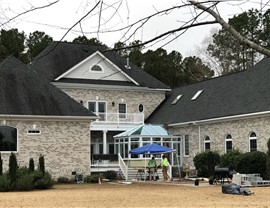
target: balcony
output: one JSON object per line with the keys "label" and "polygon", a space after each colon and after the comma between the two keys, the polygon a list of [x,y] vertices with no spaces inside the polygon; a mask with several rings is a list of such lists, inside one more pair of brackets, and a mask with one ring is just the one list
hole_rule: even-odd
{"label": "balcony", "polygon": [[142,113],[102,113],[92,112],[94,113],[98,116],[100,117],[94,121],[91,122],[91,130],[105,130],[114,129],[125,130],[131,127],[135,126],[139,124],[143,124],[144,122],[144,114]]}

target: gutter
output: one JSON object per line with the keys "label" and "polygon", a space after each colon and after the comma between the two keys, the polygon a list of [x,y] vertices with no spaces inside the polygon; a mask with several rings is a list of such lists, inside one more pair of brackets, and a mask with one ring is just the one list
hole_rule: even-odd
{"label": "gutter", "polygon": [[261,112],[253,113],[239,115],[233,116],[228,116],[216,118],[210,119],[199,120],[184,122],[180,123],[168,124],[169,127],[177,127],[182,126],[197,125],[202,124],[215,123],[227,121],[243,119],[255,117],[260,116],[268,116],[270,115],[270,111],[265,111]]}

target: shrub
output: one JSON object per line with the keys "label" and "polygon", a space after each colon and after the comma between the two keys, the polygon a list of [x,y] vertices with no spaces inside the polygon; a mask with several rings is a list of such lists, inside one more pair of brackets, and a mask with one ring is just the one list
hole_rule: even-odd
{"label": "shrub", "polygon": [[30,158],[29,163],[29,172],[34,172],[34,162],[33,158]]}
{"label": "shrub", "polygon": [[116,180],[117,176],[117,175],[116,171],[110,170],[107,171],[103,173],[104,178],[111,180]]}
{"label": "shrub", "polygon": [[26,175],[22,175],[17,179],[15,189],[17,191],[29,191],[33,189],[34,187],[33,180],[33,176],[30,174],[24,174]]}
{"label": "shrub", "polygon": [[221,154],[220,161],[220,166],[223,167],[227,167],[231,170],[236,170],[237,168],[237,164],[239,163],[240,157],[243,154],[237,149],[233,149],[233,150],[229,152],[222,155]]}
{"label": "shrub", "polygon": [[252,152],[247,152],[241,155],[237,167],[237,171],[241,173],[248,174],[254,173],[258,173],[263,177],[264,177],[266,170],[266,154],[263,152],[258,151],[254,151]]}
{"label": "shrub", "polygon": [[97,175],[89,175],[85,177],[84,180],[86,183],[98,183],[99,181],[99,177],[101,176]]}
{"label": "shrub", "polygon": [[71,183],[71,180],[66,177],[59,177],[57,180],[58,183],[62,183],[66,184],[67,183]]}
{"label": "shrub", "polygon": [[44,156],[42,155],[40,155],[39,160],[39,169],[42,173],[44,176],[45,172],[45,163]]}
{"label": "shrub", "polygon": [[270,138],[267,143],[268,151],[267,149],[266,158],[266,179],[268,179],[269,181],[270,177]]}
{"label": "shrub", "polygon": [[16,184],[17,174],[17,168],[18,168],[16,156],[14,153],[11,153],[9,160],[9,171],[10,183],[12,184]]}
{"label": "shrub", "polygon": [[213,158],[213,160],[214,166],[218,164],[219,164],[220,160],[220,155],[215,151],[204,151],[206,152],[199,153],[194,157],[193,161],[197,171],[198,171],[198,176],[203,177],[209,177],[210,175],[210,171],[208,167],[209,165],[209,157],[212,156]]}
{"label": "shrub", "polygon": [[1,157],[1,152],[0,154],[0,177],[3,173],[3,161]]}
{"label": "shrub", "polygon": [[10,180],[7,173],[6,174],[2,174],[0,177],[0,192],[4,192],[9,191],[11,190],[10,181]]}
{"label": "shrub", "polygon": [[52,187],[54,183],[51,176],[48,172],[45,172],[43,176],[43,173],[40,171],[39,171],[34,174],[34,188],[37,189],[48,189]]}

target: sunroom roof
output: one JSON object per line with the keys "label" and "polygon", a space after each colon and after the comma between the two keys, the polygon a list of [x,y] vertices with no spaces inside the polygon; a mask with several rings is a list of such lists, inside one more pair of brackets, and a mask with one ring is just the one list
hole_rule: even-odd
{"label": "sunroom roof", "polygon": [[135,135],[142,136],[160,136],[160,137],[164,136],[168,136],[169,134],[163,127],[159,125],[143,124],[138,126],[121,133],[114,136],[114,138],[121,137],[127,137]]}

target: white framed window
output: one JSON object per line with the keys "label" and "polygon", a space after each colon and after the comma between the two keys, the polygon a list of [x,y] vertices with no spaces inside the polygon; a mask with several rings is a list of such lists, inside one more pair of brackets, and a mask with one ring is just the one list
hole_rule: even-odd
{"label": "white framed window", "polygon": [[189,156],[189,135],[184,135],[184,156]]}
{"label": "white framed window", "polygon": [[40,135],[41,134],[40,130],[36,129],[29,129],[31,130],[27,130],[27,134],[30,135]]}
{"label": "white framed window", "polygon": [[107,113],[106,115],[107,109],[107,103],[104,101],[88,101],[88,109],[92,112],[98,116],[99,116],[99,121],[106,121]]}
{"label": "white framed window", "polygon": [[103,72],[102,68],[98,65],[93,65],[90,69],[90,71],[95,72]]}
{"label": "white framed window", "polygon": [[227,134],[225,138],[225,152],[227,153],[231,151],[232,151],[233,147],[232,149],[232,138],[231,134]]}
{"label": "white framed window", "polygon": [[249,149],[250,153],[252,151],[257,151],[257,137],[255,132],[251,132],[249,136]]}
{"label": "white framed window", "polygon": [[119,119],[126,119],[127,107],[126,103],[119,103],[118,106]]}
{"label": "white framed window", "polygon": [[205,136],[204,143],[204,148],[205,152],[206,150],[210,150],[211,148],[211,142],[209,136]]}

